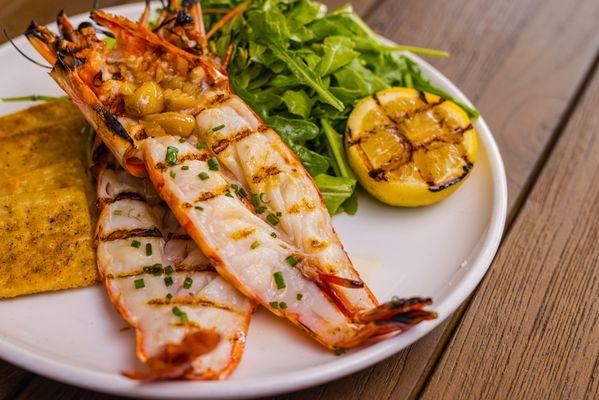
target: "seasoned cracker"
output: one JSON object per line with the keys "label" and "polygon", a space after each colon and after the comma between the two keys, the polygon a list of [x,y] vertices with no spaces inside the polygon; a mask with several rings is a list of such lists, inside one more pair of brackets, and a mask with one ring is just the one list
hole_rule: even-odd
{"label": "seasoned cracker", "polygon": [[29,193],[0,197],[0,274],[0,298],[93,285],[98,279],[95,258],[95,252],[92,246],[93,237],[91,216],[88,211],[86,194],[83,190],[76,188],[67,188],[45,192]]}
{"label": "seasoned cracker", "polygon": [[8,178],[25,173],[35,168],[39,168],[60,162],[74,159],[85,162],[84,140],[79,130],[75,129],[71,126],[62,124],[35,130],[30,130],[26,133],[5,138],[0,140],[0,179]]}
{"label": "seasoned cracker", "polygon": [[76,107],[69,103],[46,102],[6,116],[0,117],[0,138],[3,138],[16,135],[21,134],[33,129],[42,129],[49,126],[54,126],[58,124],[65,126],[70,126],[76,131],[85,125],[84,119]]}
{"label": "seasoned cracker", "polygon": [[14,195],[23,193],[40,192],[69,187],[77,187],[83,190],[89,191],[91,187],[91,181],[81,161],[77,159],[60,162],[7,177],[0,178],[0,196]]}

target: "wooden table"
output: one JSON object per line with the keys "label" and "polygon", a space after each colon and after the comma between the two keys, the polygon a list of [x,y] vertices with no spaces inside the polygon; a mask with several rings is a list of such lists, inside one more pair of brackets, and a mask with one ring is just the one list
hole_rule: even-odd
{"label": "wooden table", "polygon": [[[599,398],[599,69],[599,1],[527,0],[354,0],[355,8],[376,31],[398,42],[448,50],[452,58],[429,60],[469,95],[492,128],[506,164],[509,186],[509,215],[505,236],[497,257],[478,289],[450,319],[417,343],[377,365],[340,380],[279,398],[298,399],[372,399],[437,398],[560,399]],[[108,399],[112,397],[60,384],[0,361],[0,399]],[[87,10],[93,1],[59,0],[0,0],[0,26],[6,26],[13,32],[22,32],[31,18],[44,23],[53,20],[58,7],[72,14]],[[324,1],[335,8],[344,1]],[[102,6],[114,5],[119,1],[101,1]]]}

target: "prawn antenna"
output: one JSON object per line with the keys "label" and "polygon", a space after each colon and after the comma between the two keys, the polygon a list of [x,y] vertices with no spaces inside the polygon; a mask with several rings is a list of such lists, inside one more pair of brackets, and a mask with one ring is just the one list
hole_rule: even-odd
{"label": "prawn antenna", "polygon": [[6,38],[11,44],[19,53],[21,55],[26,59],[34,64],[44,68],[51,69],[52,69],[52,67],[41,63],[35,60],[23,52],[14,42],[10,37],[7,32],[6,28],[3,28],[3,33]]}

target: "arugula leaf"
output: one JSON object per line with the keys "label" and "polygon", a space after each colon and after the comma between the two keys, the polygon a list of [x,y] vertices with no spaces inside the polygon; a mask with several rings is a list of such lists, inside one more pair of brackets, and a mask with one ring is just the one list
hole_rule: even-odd
{"label": "arugula leaf", "polygon": [[355,176],[348,163],[344,147],[342,135],[338,134],[327,119],[323,118],[320,122],[327,141],[327,146],[330,154],[331,154],[334,161],[332,165],[337,175],[346,178],[351,178],[355,180]]}
{"label": "arugula leaf", "polygon": [[314,139],[320,134],[318,126],[311,122],[305,120],[286,118],[279,115],[269,117],[264,121],[287,142],[304,142],[308,140]]}
{"label": "arugula leaf", "polygon": [[307,120],[310,115],[313,102],[311,98],[307,95],[305,91],[301,90],[296,91],[290,90],[286,90],[282,97],[283,101],[286,105],[290,113],[300,116]]}
{"label": "arugula leaf", "polygon": [[328,170],[330,166],[328,158],[314,151],[310,150],[304,146],[298,144],[292,143],[287,143],[295,153],[311,176],[316,176],[320,174],[324,174]]}
{"label": "arugula leaf", "polygon": [[351,178],[333,176],[325,174],[319,174],[314,179],[317,186],[321,192],[328,210],[331,215],[334,215],[338,212],[339,208],[354,192],[356,184],[356,180]]}
{"label": "arugula leaf", "polygon": [[267,89],[260,91],[253,91],[251,92],[241,86],[237,85],[234,79],[232,83],[236,93],[246,102],[251,106],[254,111],[264,118],[268,115],[271,110],[282,103],[282,98],[276,94],[276,91]]}
{"label": "arugula leaf", "polygon": [[354,193],[342,203],[338,210],[338,213],[343,212],[344,212],[350,215],[354,215],[357,213],[358,207],[358,200],[356,191],[354,191]]}
{"label": "arugula leaf", "polygon": [[314,1],[306,0],[300,0],[295,7],[291,9],[287,16],[288,21],[292,20],[304,25],[308,24],[316,19],[321,18],[326,14],[326,5]]}
{"label": "arugula leaf", "polygon": [[286,47],[287,43],[284,37],[289,36],[289,31],[285,19],[280,11],[275,8],[271,8],[267,11],[259,10],[248,12],[247,17],[248,22],[252,27],[252,31],[251,36],[253,40],[268,47],[271,53],[285,64],[294,75],[304,84],[312,88],[318,95],[321,100],[340,110],[344,109],[343,103],[334,96],[323,84],[322,80],[306,64],[303,60],[296,55],[294,51],[290,50]]}
{"label": "arugula leaf", "polygon": [[362,65],[359,60],[355,59],[350,63],[333,74],[339,87],[358,96],[357,98],[365,97],[372,94],[389,87],[389,86],[371,71]]}
{"label": "arugula leaf", "polygon": [[330,74],[349,63],[359,54],[354,51],[352,42],[349,38],[341,36],[331,36],[326,38],[325,37],[323,48],[323,56],[318,69],[320,76],[325,76]]}

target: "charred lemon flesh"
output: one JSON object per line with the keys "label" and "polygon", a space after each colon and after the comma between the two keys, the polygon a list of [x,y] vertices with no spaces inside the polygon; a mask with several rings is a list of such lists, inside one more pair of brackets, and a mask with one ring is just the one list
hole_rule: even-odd
{"label": "charred lemon flesh", "polygon": [[457,104],[434,95],[407,88],[390,88],[360,101],[350,115],[345,142],[349,162],[363,187],[375,197],[385,203],[396,206],[420,206],[433,204],[447,197],[456,190],[469,175],[476,161],[477,153],[477,142],[476,133],[468,116]]}

